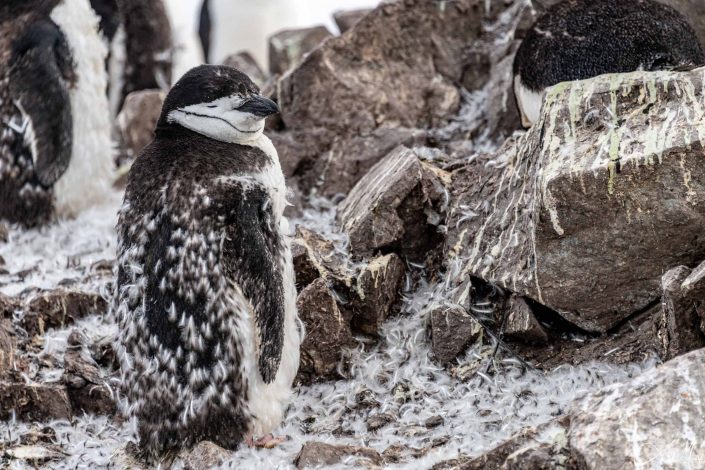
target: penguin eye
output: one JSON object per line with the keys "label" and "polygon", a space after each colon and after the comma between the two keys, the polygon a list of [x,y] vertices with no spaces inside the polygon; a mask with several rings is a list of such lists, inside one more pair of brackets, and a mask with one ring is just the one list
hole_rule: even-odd
{"label": "penguin eye", "polygon": [[210,108],[214,108],[218,106],[216,105],[208,105],[205,107]]}

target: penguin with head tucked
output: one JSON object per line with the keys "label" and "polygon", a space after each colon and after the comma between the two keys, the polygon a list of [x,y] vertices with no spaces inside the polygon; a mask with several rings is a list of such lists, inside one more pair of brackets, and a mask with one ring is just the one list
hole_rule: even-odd
{"label": "penguin with head tucked", "polygon": [[7,0],[0,9],[0,220],[31,226],[46,222],[54,216],[72,216],[94,202],[101,200],[109,187],[112,174],[112,150],[108,106],[105,94],[107,79],[103,64],[107,50],[98,35],[98,21],[87,0]]}
{"label": "penguin with head tucked", "polygon": [[705,64],[705,56],[695,33],[683,16],[672,8],[652,0],[565,0],[546,9],[524,39],[516,55],[514,63],[514,89],[524,125],[528,127],[538,120],[543,97],[548,88],[560,82],[584,79],[607,73],[621,73],[639,70],[674,70],[691,68]]}
{"label": "penguin with head tucked", "polygon": [[206,438],[226,448],[235,448],[244,438],[262,438],[281,423],[298,367],[302,330],[297,319],[295,287],[287,221],[283,214],[286,203],[286,187],[276,150],[263,132],[265,117],[279,111],[275,103],[262,96],[249,77],[227,66],[200,66],[186,73],[167,95],[152,143],[143,150],[131,168],[118,224],[118,283],[115,307],[120,331],[118,343],[127,413],[136,418],[141,446],[147,456],[157,457],[174,448],[188,447]]}

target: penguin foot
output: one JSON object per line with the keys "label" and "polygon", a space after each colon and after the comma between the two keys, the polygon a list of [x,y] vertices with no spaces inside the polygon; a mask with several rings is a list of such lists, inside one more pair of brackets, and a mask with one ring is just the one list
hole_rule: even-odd
{"label": "penguin foot", "polygon": [[271,434],[268,434],[258,439],[254,439],[253,437],[249,437],[246,441],[246,443],[249,447],[253,447],[271,449],[284,442],[288,439],[286,436],[276,436],[276,437]]}

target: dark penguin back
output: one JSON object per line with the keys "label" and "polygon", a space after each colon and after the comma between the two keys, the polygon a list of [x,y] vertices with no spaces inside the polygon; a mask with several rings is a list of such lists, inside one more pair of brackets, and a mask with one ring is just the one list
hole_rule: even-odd
{"label": "dark penguin back", "polygon": [[639,69],[650,70],[663,70],[693,67],[705,64],[705,56],[694,32],[684,17],[671,7],[649,0],[564,0],[548,9],[538,20],[520,46],[514,62],[514,74],[522,77],[523,84],[531,90],[538,91],[561,82],[588,78],[607,73],[631,72]]}

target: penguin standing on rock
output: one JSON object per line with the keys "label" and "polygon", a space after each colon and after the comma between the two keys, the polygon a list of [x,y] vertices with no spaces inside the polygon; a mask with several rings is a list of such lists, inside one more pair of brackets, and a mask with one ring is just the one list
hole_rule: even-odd
{"label": "penguin standing on rock", "polygon": [[120,332],[117,348],[120,356],[127,413],[137,421],[140,444],[145,455],[154,459],[178,447],[188,447],[206,438],[231,450],[244,439],[262,438],[281,423],[299,363],[299,348],[302,332],[297,319],[295,285],[287,222],[284,216],[286,186],[276,150],[263,132],[265,117],[279,111],[275,103],[261,96],[249,77],[230,67],[203,65],[186,73],[167,95],[152,143],[145,148],[131,168],[118,224],[118,278],[116,311]]}
{"label": "penguin standing on rock", "polygon": [[607,73],[622,73],[640,70],[674,70],[691,68],[705,64],[705,56],[695,33],[683,16],[671,7],[649,0],[565,0],[545,10],[523,41],[516,55],[514,63],[514,89],[524,126],[528,127],[538,120],[543,97],[546,89],[560,82],[584,79]]}
{"label": "penguin standing on rock", "polygon": [[55,215],[71,217],[93,202],[100,200],[110,186],[112,174],[112,150],[106,91],[107,77],[104,68],[106,49],[98,35],[98,20],[87,0],[6,0],[0,7],[0,220],[32,226],[46,222]]}

